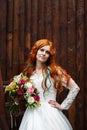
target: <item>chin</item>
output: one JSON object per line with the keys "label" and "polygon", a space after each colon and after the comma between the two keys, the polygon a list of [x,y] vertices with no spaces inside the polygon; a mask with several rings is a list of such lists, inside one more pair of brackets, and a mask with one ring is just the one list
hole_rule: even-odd
{"label": "chin", "polygon": [[48,61],[46,60],[40,59],[39,61],[43,63],[46,63]]}

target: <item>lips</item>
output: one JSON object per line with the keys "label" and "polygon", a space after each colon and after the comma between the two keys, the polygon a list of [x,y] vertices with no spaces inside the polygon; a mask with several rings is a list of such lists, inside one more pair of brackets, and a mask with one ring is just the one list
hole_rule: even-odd
{"label": "lips", "polygon": [[41,59],[45,59],[45,56],[40,56]]}

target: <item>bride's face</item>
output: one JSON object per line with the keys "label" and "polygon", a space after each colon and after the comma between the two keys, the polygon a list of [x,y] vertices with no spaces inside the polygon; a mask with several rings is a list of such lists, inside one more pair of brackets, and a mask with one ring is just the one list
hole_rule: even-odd
{"label": "bride's face", "polygon": [[36,58],[37,63],[38,62],[45,63],[48,59],[50,56],[50,47],[51,46],[47,45],[45,46],[44,46],[37,51]]}

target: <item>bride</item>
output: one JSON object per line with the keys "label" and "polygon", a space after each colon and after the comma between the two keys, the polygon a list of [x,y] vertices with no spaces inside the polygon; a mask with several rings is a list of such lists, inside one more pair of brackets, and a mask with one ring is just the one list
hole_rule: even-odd
{"label": "bride", "polygon": [[[55,51],[54,44],[50,41],[47,39],[43,39],[36,41],[32,48],[31,53],[30,51],[29,57],[26,63],[25,70],[24,68],[23,73],[27,75],[33,82],[36,88],[37,87],[39,91],[39,93],[41,105],[33,110],[30,110],[28,107],[25,112],[19,128],[19,130],[61,130],[73,130],[72,126],[71,125],[66,117],[63,113],[62,110],[68,110],[79,91],[79,87],[71,77],[69,74],[67,74],[65,70],[55,63]],[[67,96],[61,104],[59,104],[56,100],[56,95],[58,91],[59,93],[62,91],[63,91],[63,87],[64,87],[70,90]]]}

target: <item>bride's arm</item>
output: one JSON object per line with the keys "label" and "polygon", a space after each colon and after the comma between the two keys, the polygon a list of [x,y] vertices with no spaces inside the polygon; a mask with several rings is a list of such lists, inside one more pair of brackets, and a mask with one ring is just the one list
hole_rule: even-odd
{"label": "bride's arm", "polygon": [[63,102],[61,104],[61,109],[63,110],[67,109],[65,110],[69,109],[69,108],[76,97],[80,89],[73,79],[71,77],[68,85],[69,86],[65,86],[69,89],[69,92],[67,96]]}
{"label": "bride's arm", "polygon": [[73,79],[71,78],[70,78],[68,86],[66,85],[66,81],[64,77],[63,82],[63,86],[64,86],[69,89],[69,92],[67,96],[60,105],[58,102],[57,102],[53,100],[51,100],[48,102],[52,105],[50,106],[57,108],[61,110],[65,110],[69,109],[69,108],[76,97],[80,89]]}

